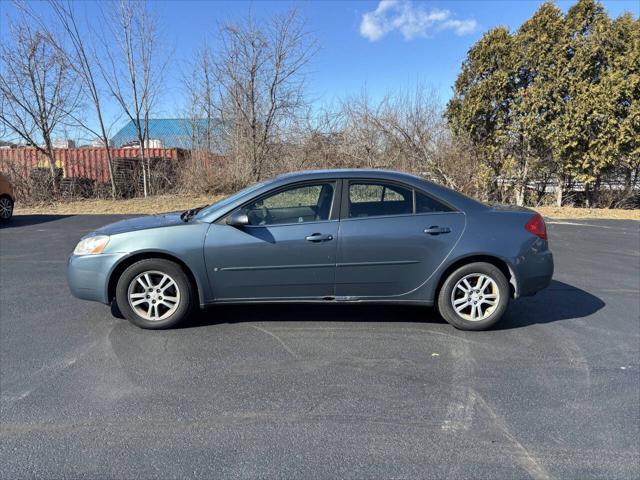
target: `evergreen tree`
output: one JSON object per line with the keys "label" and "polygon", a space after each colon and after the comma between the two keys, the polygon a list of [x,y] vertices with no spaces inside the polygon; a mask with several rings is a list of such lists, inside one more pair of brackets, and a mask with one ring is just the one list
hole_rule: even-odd
{"label": "evergreen tree", "polygon": [[[477,171],[490,171],[490,192],[496,200],[513,199],[519,204],[525,203],[525,192],[530,180],[555,175],[558,183],[557,202],[561,205],[563,187],[573,181],[584,182],[588,198],[597,196],[602,176],[623,173],[629,190],[640,168],[640,43],[639,22],[628,13],[612,21],[597,0],[579,0],[565,15],[551,2],[544,3],[514,34],[501,27],[490,30],[470,49],[454,86],[454,95],[447,106],[446,117],[454,134],[470,140],[484,159]],[[506,187],[500,185],[500,178],[507,180]]]}

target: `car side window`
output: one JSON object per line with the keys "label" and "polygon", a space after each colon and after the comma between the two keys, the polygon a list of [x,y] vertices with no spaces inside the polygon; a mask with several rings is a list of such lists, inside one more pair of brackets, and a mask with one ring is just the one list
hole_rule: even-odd
{"label": "car side window", "polygon": [[446,212],[451,212],[455,210],[442,203],[420,192],[416,191],[416,213],[423,213]]}
{"label": "car side window", "polygon": [[389,184],[382,182],[352,182],[349,186],[349,218],[368,217],[390,215],[400,215],[413,213],[413,193],[411,189],[401,187],[394,184]]}
{"label": "car side window", "polygon": [[259,226],[317,221],[324,221],[329,219],[331,212],[335,187],[334,182],[326,182],[292,187],[262,198],[245,206],[250,225]]}

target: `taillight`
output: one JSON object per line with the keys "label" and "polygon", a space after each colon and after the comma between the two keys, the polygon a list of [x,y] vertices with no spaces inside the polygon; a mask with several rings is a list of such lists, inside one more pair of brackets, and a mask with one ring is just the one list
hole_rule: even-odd
{"label": "taillight", "polygon": [[529,220],[525,225],[526,230],[542,239],[547,240],[547,231],[545,222],[540,214],[537,214]]}

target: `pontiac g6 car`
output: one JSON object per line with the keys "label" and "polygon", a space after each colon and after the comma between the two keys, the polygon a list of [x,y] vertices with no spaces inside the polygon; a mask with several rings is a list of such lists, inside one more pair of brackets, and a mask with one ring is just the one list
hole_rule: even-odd
{"label": "pontiac g6 car", "polygon": [[528,209],[489,206],[410,174],[376,170],[328,170],[289,174],[252,186],[210,206],[179,212],[129,219],[107,225],[84,237],[68,260],[68,280],[72,293],[78,298],[111,304],[114,300],[125,317],[142,328],[169,328],[184,320],[195,307],[223,303],[268,302],[372,302],[436,306],[441,315],[454,327],[470,330],[487,329],[503,316],[511,299],[531,295],[549,285],[553,271],[553,258],[548,246],[545,222],[538,214]]}

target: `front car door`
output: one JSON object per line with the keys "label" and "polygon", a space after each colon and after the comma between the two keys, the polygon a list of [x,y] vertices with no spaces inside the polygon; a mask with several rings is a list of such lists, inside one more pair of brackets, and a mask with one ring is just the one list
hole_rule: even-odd
{"label": "front car door", "polygon": [[424,284],[453,248],[463,231],[465,223],[464,214],[430,196],[407,185],[386,181],[353,179],[344,181],[342,197],[342,211],[339,233],[336,278],[336,298],[397,297],[407,294]]}
{"label": "front car door", "polygon": [[335,270],[339,216],[340,180],[322,180],[285,186],[251,200],[240,208],[248,215],[250,224],[241,228],[228,226],[223,218],[210,228],[205,240],[204,255],[214,300],[256,300],[317,299],[334,295]]}

